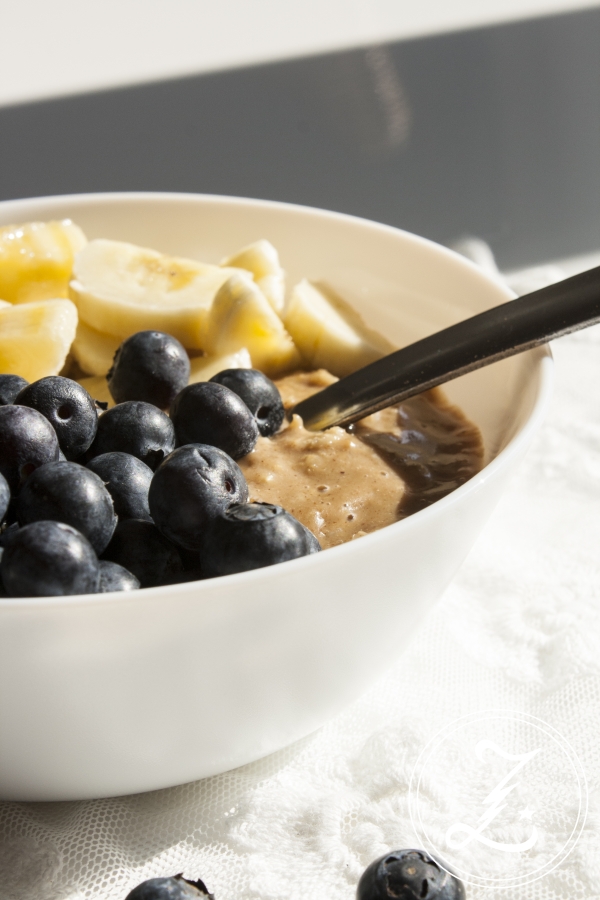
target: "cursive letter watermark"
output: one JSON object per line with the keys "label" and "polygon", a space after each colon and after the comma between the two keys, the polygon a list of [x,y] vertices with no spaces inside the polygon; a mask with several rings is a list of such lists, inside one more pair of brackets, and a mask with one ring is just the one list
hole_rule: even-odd
{"label": "cursive letter watermark", "polygon": [[468,884],[495,888],[515,888],[539,879],[563,863],[577,842],[584,826],[587,810],[587,791],[585,775],[576,753],[563,736],[547,723],[529,714],[504,710],[486,710],[452,721],[425,745],[412,774],[409,791],[409,809],[418,844]]}
{"label": "cursive letter watermark", "polygon": [[[461,849],[475,839],[489,847],[506,852],[523,852],[534,846],[538,838],[538,831],[533,824],[530,837],[525,841],[514,843],[496,841],[485,836],[483,832],[506,807],[505,798],[518,786],[519,782],[510,783],[511,779],[531,760],[539,753],[539,748],[523,754],[510,754],[493,741],[485,739],[479,741],[475,748],[475,754],[482,761],[485,750],[489,749],[501,757],[509,761],[516,761],[517,763],[484,800],[483,805],[490,808],[479,817],[477,828],[461,822],[453,824],[446,832],[446,844],[452,849]],[[531,818],[532,812],[528,807],[520,813],[522,818]],[[461,832],[467,835],[458,841],[455,836]]]}

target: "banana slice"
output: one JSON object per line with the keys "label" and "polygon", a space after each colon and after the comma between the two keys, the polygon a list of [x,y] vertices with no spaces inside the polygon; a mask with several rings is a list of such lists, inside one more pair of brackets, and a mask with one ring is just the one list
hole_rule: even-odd
{"label": "banana slice", "polygon": [[33,222],[15,226],[0,227],[0,298],[11,303],[20,303],[46,299],[68,297],[68,286],[72,271],[74,256],[87,242],[81,229],[69,219],[61,221]]}
{"label": "banana slice", "polygon": [[285,285],[285,273],[280,264],[277,250],[268,240],[262,239],[243,248],[235,254],[221,262],[221,266],[240,268],[249,271],[253,276],[257,284],[275,311],[281,316],[284,307]]}
{"label": "banana slice", "polygon": [[189,383],[208,381],[216,374],[226,369],[237,368],[252,368],[252,363],[249,352],[246,348],[242,348],[234,353],[222,356],[207,356],[190,359],[191,367]]}
{"label": "banana slice", "polygon": [[249,351],[253,366],[273,377],[291,370],[299,365],[300,356],[290,336],[285,329],[280,319],[250,276],[239,273],[231,276],[220,289],[214,299],[206,327],[206,352],[218,356],[235,352],[244,347]]}
{"label": "banana slice", "polygon": [[77,379],[79,384],[81,384],[93,399],[108,404],[108,408],[111,408],[116,404],[109,390],[107,381],[105,375],[96,375]]}
{"label": "banana slice", "polygon": [[78,323],[76,336],[71,349],[71,353],[83,371],[92,375],[106,375],[112,364],[116,352],[121,343],[120,339],[100,332],[92,328],[80,319]]}
{"label": "banana slice", "polygon": [[58,374],[63,367],[77,328],[77,309],[71,301],[64,299],[54,299],[9,306],[0,308],[0,373],[16,374],[32,382],[48,375]]}
{"label": "banana slice", "polygon": [[324,368],[340,378],[397,349],[381,335],[366,326],[359,314],[345,301],[323,285],[315,285],[304,279],[294,288],[284,318],[284,324],[300,351],[305,365],[310,368]]}
{"label": "banana slice", "polygon": [[209,310],[215,295],[223,283],[232,275],[234,270],[185,259],[166,256],[151,250],[126,243],[107,240],[92,240],[77,254],[73,271],[74,279],[71,283],[71,295],[79,310],[82,319],[97,331],[123,339],[141,330],[155,329],[170,334],[180,340],[186,348],[205,350],[204,333]]}

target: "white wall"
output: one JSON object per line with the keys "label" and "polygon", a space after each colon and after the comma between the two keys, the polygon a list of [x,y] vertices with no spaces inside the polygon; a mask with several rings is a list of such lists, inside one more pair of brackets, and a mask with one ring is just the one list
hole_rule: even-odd
{"label": "white wall", "polygon": [[528,17],[580,9],[600,4],[583,0],[0,0],[0,105],[254,63]]}

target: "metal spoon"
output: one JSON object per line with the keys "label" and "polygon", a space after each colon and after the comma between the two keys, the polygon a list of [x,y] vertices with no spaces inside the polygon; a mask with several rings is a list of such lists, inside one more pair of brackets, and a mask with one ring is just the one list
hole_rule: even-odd
{"label": "metal spoon", "polygon": [[297,404],[291,412],[299,414],[307,428],[317,431],[336,425],[348,425],[372,413],[476,369],[542,344],[550,340],[600,322],[600,267],[596,267],[476,315],[386,356],[344,378]]}

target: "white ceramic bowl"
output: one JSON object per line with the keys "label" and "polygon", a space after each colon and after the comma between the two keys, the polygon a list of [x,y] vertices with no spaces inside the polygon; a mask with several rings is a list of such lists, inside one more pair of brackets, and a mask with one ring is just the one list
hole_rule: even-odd
{"label": "white ceramic bowl", "polygon": [[[308,558],[214,580],[119,594],[0,601],[0,798],[30,800],[84,799],[156,789],[193,780],[253,761],[311,732],[371,685],[398,657],[414,630],[453,577],[501,495],[506,480],[539,423],[551,389],[552,362],[548,349],[539,348],[466,376],[448,385],[447,393],[482,430],[486,449],[485,469],[454,493],[411,517],[361,539]],[[394,228],[338,214],[283,204],[212,196],[157,194],[112,194],[57,197],[0,203],[0,224],[71,216],[89,236],[126,240],[175,254],[214,262],[254,239],[269,238],[277,247],[291,283],[302,277],[325,279],[360,310],[369,323],[401,345],[511,298],[510,291],[449,250]]]}

